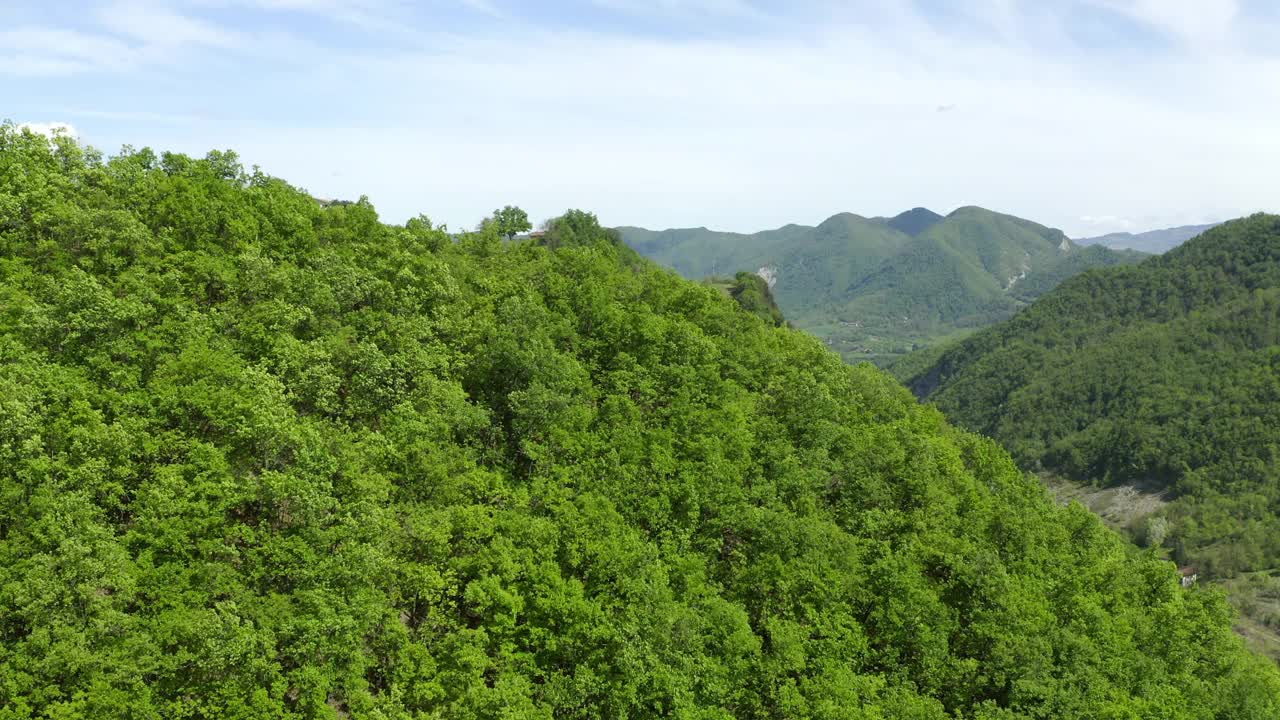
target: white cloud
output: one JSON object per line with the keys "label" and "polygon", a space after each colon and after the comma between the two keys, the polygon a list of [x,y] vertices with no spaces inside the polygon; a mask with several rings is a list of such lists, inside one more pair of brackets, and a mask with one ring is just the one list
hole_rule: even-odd
{"label": "white cloud", "polygon": [[[1183,216],[1226,217],[1273,203],[1271,169],[1280,164],[1280,135],[1272,129],[1280,111],[1280,59],[1239,52],[1153,50],[1125,58],[1076,46],[1059,25],[1070,18],[1061,5],[987,0],[961,7],[969,18],[962,31],[901,4],[880,4],[872,15],[833,3],[823,24],[790,20],[711,40],[510,23],[488,23],[475,29],[400,22],[414,52],[319,46],[320,36],[280,44],[208,24],[214,13],[165,16],[122,27],[122,15],[110,20],[96,51],[51,56],[72,64],[114,54],[135,70],[201,46],[212,59],[246,58],[229,92],[195,82],[184,106],[165,96],[101,112],[140,114],[132,135],[111,142],[171,147],[202,155],[209,147],[236,148],[250,162],[330,197],[369,194],[388,218],[398,220],[423,212],[455,226],[471,225],[497,205],[515,201],[540,218],[574,206],[597,210],[607,222],[655,226],[700,225],[746,230],[821,219],[838,210],[890,216],[907,207],[979,204],[1062,227],[1070,234],[1096,234],[1103,216],[1152,227],[1175,225]],[[647,10],[678,24],[687,13],[727,15],[759,6],[730,0],[668,0]],[[220,103],[246,107],[253,122],[203,122],[196,137],[184,124],[141,118],[195,112]],[[1110,5],[1142,22],[1192,33],[1195,25],[1173,11],[1128,0],[1082,0]],[[323,0],[198,0],[209,7],[250,4],[274,12],[329,13],[334,6]],[[358,4],[371,23],[393,22],[403,7],[392,0]],[[167,27],[185,39],[181,49],[152,40]],[[613,3],[644,11],[634,0],[588,0]],[[113,80],[141,87],[137,74]],[[260,59],[264,44],[277,56]]]}
{"label": "white cloud", "polygon": [[[366,31],[402,35],[409,33],[404,16],[407,10],[413,6],[413,0],[190,0],[189,5],[198,8],[245,9],[275,13],[303,13]],[[490,0],[446,0],[460,3],[478,9],[488,8],[491,14],[500,14]]]}
{"label": "white cloud", "polygon": [[[167,71],[181,70],[194,59],[224,59],[228,56],[265,59],[282,64],[308,53],[314,61],[321,51],[284,31],[237,31],[175,8],[173,2],[123,0],[99,5],[85,14],[91,25],[83,29],[30,25],[0,31],[0,76],[29,77],[48,77],[88,75],[123,77],[128,74],[161,68]],[[221,0],[197,0],[195,5],[207,8],[223,6]],[[341,10],[341,17],[355,22],[353,9]],[[289,0],[250,0],[256,3]],[[301,8],[299,0],[288,7]]]}
{"label": "white cloud", "polygon": [[55,111],[59,114],[75,117],[92,119],[163,124],[189,124],[198,122],[208,119],[197,115],[138,111],[116,111],[87,109],[63,108]]}
{"label": "white cloud", "polygon": [[592,4],[606,9],[640,15],[652,15],[689,18],[700,16],[712,16],[745,18],[757,20],[765,19],[770,16],[755,4],[744,0],[591,0]]}
{"label": "white cloud", "polygon": [[507,13],[502,10],[490,0],[461,0],[462,4],[477,12],[497,18],[505,18],[509,17]]}
{"label": "white cloud", "polygon": [[[774,46],[767,50],[710,43],[682,44],[558,34],[524,41],[516,54],[486,45],[450,48],[440,56],[401,57],[364,65],[362,73],[391,87],[430,87],[420,105],[402,108],[400,116],[427,119],[371,130],[352,128],[247,133],[232,144],[271,170],[296,178],[327,178],[330,166],[344,168],[343,186],[330,194],[369,192],[387,215],[398,221],[421,210],[457,225],[472,223],[496,204],[519,201],[540,217],[577,205],[596,209],[610,221],[655,225],[709,225],[747,231],[794,221],[814,221],[839,210],[889,214],[917,204],[945,207],[971,201],[1070,228],[1075,208],[1111,205],[1119,198],[1143,208],[1219,195],[1214,164],[1243,168],[1241,185],[1260,181],[1256,144],[1227,140],[1213,113],[1192,113],[1132,94],[1129,87],[1075,78],[1074,69],[985,47],[954,55],[955,69],[931,67],[877,46],[870,37],[850,34],[826,47]],[[1238,101],[1229,124],[1242,138],[1270,133],[1269,114]],[[928,99],[942,94],[963,101],[965,113],[939,113]],[[454,111],[440,112],[439,98],[464,98]],[[468,88],[502,88],[497,94],[477,95]],[[1188,163],[1188,147],[1203,157]],[[324,148],[345,147],[342,157]]]}
{"label": "white cloud", "polygon": [[1100,0],[1103,4],[1148,25],[1172,34],[1198,47],[1219,47],[1226,43],[1236,29],[1236,24],[1240,16],[1240,8],[1237,0]]}
{"label": "white cloud", "polygon": [[206,47],[230,49],[241,46],[245,41],[242,35],[225,29],[215,24],[177,12],[160,3],[128,1],[112,3],[98,11],[98,15],[103,27],[118,36],[126,37],[145,46],[178,47]]}
{"label": "white cloud", "polygon": [[0,63],[0,75],[31,76],[51,76],[75,74],[92,70],[103,71],[121,71],[130,68],[137,60],[137,51],[119,40],[88,32],[35,26],[24,26],[0,32],[0,54],[8,53],[9,62]]}
{"label": "white cloud", "polygon": [[79,133],[71,124],[64,122],[25,122],[18,125],[19,128],[28,130],[51,138],[59,135],[63,135],[74,138],[79,137]]}
{"label": "white cloud", "polygon": [[16,54],[6,55],[0,54],[0,76],[21,77],[36,77],[43,78],[75,75],[88,71],[92,66],[85,62],[61,58],[22,54]]}
{"label": "white cloud", "polygon": [[[1130,204],[1144,213],[1154,207],[1245,207],[1271,201],[1268,165],[1280,161],[1280,141],[1273,129],[1280,105],[1271,65],[1223,57],[1211,63],[1156,59],[1118,74],[1104,56],[1089,61],[974,40],[931,44],[878,29],[850,26],[830,30],[825,42],[783,39],[758,44],[624,40],[567,33],[528,38],[517,57],[480,42],[439,57],[402,58],[402,72],[445,96],[473,97],[467,87],[502,87],[501,101],[475,108],[491,127],[463,129],[455,141],[474,141],[473,158],[495,157],[485,132],[521,138],[542,183],[584,173],[623,177],[580,189],[577,203],[615,208],[619,221],[655,224],[645,213],[662,213],[658,223],[756,229],[842,210],[889,214],[917,204],[948,206],[960,197],[1071,229],[1080,209]],[[598,147],[597,163],[555,150],[577,142]],[[965,113],[935,113],[940,95],[965,108]],[[467,190],[482,195],[493,179],[480,177]],[[372,74],[397,84],[395,71],[383,67]]]}

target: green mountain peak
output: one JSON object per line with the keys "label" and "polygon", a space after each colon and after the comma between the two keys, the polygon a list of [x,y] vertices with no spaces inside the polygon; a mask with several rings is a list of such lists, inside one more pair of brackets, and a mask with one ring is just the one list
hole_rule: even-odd
{"label": "green mountain peak", "polygon": [[908,235],[916,236],[928,229],[944,218],[942,216],[924,207],[918,207],[903,212],[896,216],[885,221],[887,225]]}
{"label": "green mountain peak", "polygon": [[774,293],[785,316],[798,327],[814,333],[851,360],[868,358],[887,363],[918,346],[928,345],[1007,318],[1029,301],[1071,275],[1091,267],[1137,262],[1144,255],[1098,248],[1082,254],[1060,230],[974,206],[958,208],[944,217],[920,207],[891,218],[867,218],[848,212],[831,216],[815,227],[795,225],[748,235],[707,231],[621,229],[623,239],[644,255],[691,278],[767,269],[775,280]]}

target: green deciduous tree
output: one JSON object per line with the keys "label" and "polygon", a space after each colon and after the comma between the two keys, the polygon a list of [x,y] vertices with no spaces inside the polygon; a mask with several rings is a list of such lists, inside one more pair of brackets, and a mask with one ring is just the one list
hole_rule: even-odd
{"label": "green deciduous tree", "polygon": [[529,231],[532,227],[526,212],[517,206],[507,205],[500,209],[495,210],[490,219],[497,232],[508,239],[512,239],[518,234]]}

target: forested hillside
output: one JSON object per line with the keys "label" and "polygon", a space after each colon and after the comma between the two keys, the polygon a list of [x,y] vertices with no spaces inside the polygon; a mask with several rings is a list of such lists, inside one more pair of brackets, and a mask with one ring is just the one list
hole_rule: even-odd
{"label": "forested hillside", "polygon": [[[1178,499],[1164,511],[1170,526],[1154,543],[1168,548],[1179,563],[1196,565],[1203,577],[1230,577],[1245,571],[1269,571],[1280,565],[1280,217],[1261,215],[1219,226],[1164,255],[1135,266],[1086,273],[1068,281],[1009,322],[987,330],[947,350],[926,367],[915,367],[909,384],[959,424],[999,439],[1021,464],[1103,484],[1134,483],[1167,487]],[[1280,628],[1280,614],[1267,621]]]}
{"label": "forested hillside", "polygon": [[655,232],[634,228],[618,228],[623,240],[641,254],[694,280],[710,276],[732,276],[741,271],[757,272],[763,269],[777,279],[773,289],[784,312],[791,316],[799,312],[807,312],[827,301],[835,293],[855,284],[910,241],[910,237],[881,221],[844,213],[827,219],[816,227],[789,225],[776,230],[747,235],[709,231],[704,228],[670,230]]}
{"label": "forested hillside", "polygon": [[1220,595],[1181,588],[1173,565],[1135,550],[1080,507],[1058,507],[991,441],[955,429],[870,365],[850,367],[807,335],[767,323],[718,290],[684,280],[637,257],[585,212],[567,212],[540,241],[503,241],[493,227],[457,238],[423,218],[387,226],[366,200],[329,206],[218,151],[202,159],[129,148],[109,161],[65,138],[55,141],[0,125],[0,718],[624,718],[1263,718],[1280,716],[1280,673],[1241,648]]}
{"label": "forested hillside", "polygon": [[818,336],[849,360],[888,363],[921,345],[928,345],[1001,321],[1067,277],[1088,268],[1137,262],[1145,256],[1135,252],[1074,246],[1061,232],[1021,219],[968,206],[944,217],[920,207],[891,218],[865,218],[847,213],[836,215],[816,227],[794,225],[750,235],[715,232],[700,228],[655,232],[634,228],[619,228],[624,240],[642,254],[693,279],[743,270],[768,274],[782,311],[796,326]]}

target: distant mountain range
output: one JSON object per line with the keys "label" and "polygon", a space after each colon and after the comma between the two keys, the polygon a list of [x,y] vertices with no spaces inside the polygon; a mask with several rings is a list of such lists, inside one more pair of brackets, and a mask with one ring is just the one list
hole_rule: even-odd
{"label": "distant mountain range", "polygon": [[654,231],[633,227],[618,228],[623,240],[640,253],[690,278],[733,275],[742,270],[756,272],[769,280],[778,304],[790,322],[819,336],[849,360],[867,359],[884,364],[914,349],[1004,320],[1025,304],[1070,276],[1091,267],[1134,263],[1147,256],[1140,253],[1076,245],[1060,231],[1026,220],[977,207],[963,207],[945,216],[918,207],[893,217],[864,217],[849,213],[836,214],[816,226],[792,225],[747,235],[696,228]]}
{"label": "distant mountain range", "polygon": [[1189,225],[1150,231],[1136,234],[1125,232],[1114,233],[1090,238],[1077,239],[1073,240],[1080,245],[1099,245],[1114,249],[1126,249],[1155,254],[1166,252],[1209,229],[1216,227],[1218,223],[1200,225]]}

